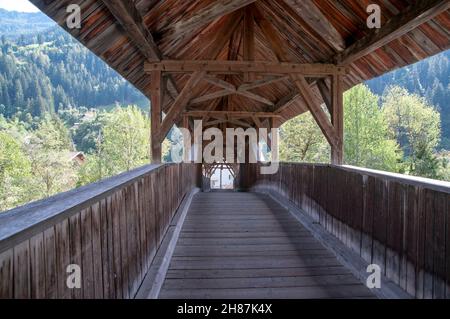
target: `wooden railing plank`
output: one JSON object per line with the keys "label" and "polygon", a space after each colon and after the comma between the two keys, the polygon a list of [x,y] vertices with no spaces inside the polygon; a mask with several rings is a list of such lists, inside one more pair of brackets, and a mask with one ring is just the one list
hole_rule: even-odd
{"label": "wooden railing plank", "polygon": [[[49,262],[46,264],[47,270],[46,268],[47,292],[47,298],[56,298],[54,289],[57,288],[57,293],[56,295],[58,299],[67,299],[71,298],[71,291],[67,286],[67,267],[70,263],[70,240],[69,221],[66,219],[55,225],[55,242],[51,241],[51,236],[48,236],[50,240],[46,240],[46,248],[45,253],[51,261],[52,254],[55,254],[56,260],[56,273]],[[55,274],[57,282],[56,287],[51,277]],[[51,227],[50,230],[50,235],[51,233]]]}
{"label": "wooden railing plank", "polygon": [[45,284],[45,267],[44,244],[44,234],[42,233],[32,237],[30,240],[30,271],[31,285],[30,283],[31,298],[36,299],[41,299],[46,298]]}
{"label": "wooden railing plank", "polygon": [[[197,164],[173,164],[169,165],[151,165],[120,175],[116,177],[10,211],[0,215],[0,289],[0,298],[130,298],[134,298],[155,256],[161,242],[182,199],[197,186],[199,169]],[[68,266],[73,264],[81,267],[81,289],[69,289],[67,285],[68,273]]]}
{"label": "wooden railing plank", "polygon": [[449,221],[450,183],[431,180],[351,167],[320,164],[297,164],[281,163],[278,173],[268,176],[259,174],[260,164],[242,164],[240,170],[240,183],[242,188],[277,192],[286,197],[369,263],[379,264],[385,276],[416,298],[442,298],[449,297],[450,261],[450,236],[448,230]]}
{"label": "wooden railing plank", "polygon": [[0,254],[0,296],[6,299],[10,299],[14,297],[13,294],[13,249],[9,249]]}
{"label": "wooden railing plank", "polygon": [[57,255],[58,253],[56,249],[57,245],[56,238],[56,227],[51,227],[43,233],[44,237],[44,247],[43,251],[45,262],[45,267],[43,270],[43,275],[45,279],[45,285],[40,288],[44,291],[43,287],[45,287],[45,298],[53,299],[58,297],[58,280]]}
{"label": "wooden railing plank", "polygon": [[92,215],[92,238],[93,252],[93,266],[94,288],[94,295],[95,299],[100,299],[104,297],[103,284],[102,261],[101,229],[100,206],[98,202],[91,207]]}
{"label": "wooden railing plank", "polygon": [[94,293],[93,263],[92,235],[92,231],[91,208],[85,209],[81,212],[80,217],[81,242],[82,274],[83,298],[86,299],[93,299],[95,294]]}

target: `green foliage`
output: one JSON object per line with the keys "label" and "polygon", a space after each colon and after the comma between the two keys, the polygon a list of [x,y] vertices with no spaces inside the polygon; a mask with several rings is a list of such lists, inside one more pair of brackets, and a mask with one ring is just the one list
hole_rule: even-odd
{"label": "green foliage", "polygon": [[389,133],[388,126],[378,105],[379,98],[369,90],[368,86],[362,85],[358,85],[344,94],[344,109],[345,115],[344,122],[344,145],[345,163],[351,165],[395,172],[399,172],[402,155],[397,143],[394,138],[388,139]]}
{"label": "green foliage", "polygon": [[85,123],[82,130],[91,132],[96,130],[88,128],[89,123],[96,127],[101,126],[100,137],[97,141],[93,155],[88,157],[87,164],[80,169],[79,176],[79,186],[88,183],[126,171],[141,166],[150,162],[149,140],[150,124],[146,115],[136,106],[130,106],[126,108],[116,108],[112,113],[103,113],[97,120]]}
{"label": "green foliage", "polygon": [[110,114],[103,129],[103,138],[102,153],[110,159],[110,170],[113,175],[122,171],[127,171],[149,162],[149,137],[150,127],[148,118],[146,118],[140,109],[135,106],[131,106],[126,109],[117,108]]}
{"label": "green foliage", "polygon": [[[117,108],[110,112],[95,112],[86,110],[86,113],[70,112],[62,114],[61,119],[57,116],[48,114],[30,124],[17,120],[7,120],[0,115],[0,211],[8,209],[31,201],[40,199],[115,175],[149,163],[149,142],[150,124],[147,116],[136,106],[130,106],[126,108]],[[82,166],[72,160],[75,145],[79,149],[72,141],[71,135],[80,138],[82,147],[89,145],[89,153],[86,153],[86,162]],[[70,124],[74,124],[69,131]]]}
{"label": "green foliage", "polygon": [[390,137],[396,139],[399,143],[406,157],[407,173],[414,175],[433,178],[438,178],[439,162],[434,154],[440,141],[440,114],[422,98],[416,95],[408,93],[405,89],[395,86],[389,88],[383,98],[383,113],[388,124]]}
{"label": "green foliage", "polygon": [[22,203],[23,198],[27,196],[26,186],[27,186],[31,173],[31,164],[23,151],[21,146],[12,135],[5,131],[0,131],[0,207],[0,211],[4,210]]}
{"label": "green foliage", "polygon": [[292,162],[308,162],[312,163],[323,162],[327,162],[330,157],[330,148],[320,129],[309,112],[299,116],[285,123],[280,130],[280,157],[281,161]]}
{"label": "green foliage", "polygon": [[378,95],[384,95],[386,88],[395,85],[404,88],[410,93],[424,97],[429,105],[433,105],[440,114],[442,123],[442,137],[441,142],[438,147],[450,150],[450,54],[450,50],[419,62],[415,64],[392,72],[367,82],[368,85],[373,92]]}
{"label": "green foliage", "polygon": [[[440,117],[438,112],[423,99],[399,87],[392,87],[386,91],[381,108],[379,106],[380,98],[371,92],[366,85],[358,85],[344,94],[344,160],[346,164],[393,172],[397,172],[437,179],[449,180],[450,160],[445,156],[437,157],[436,150],[440,141]],[[329,162],[328,144],[310,114],[304,114],[285,123],[281,129],[281,141],[280,152],[282,161],[301,162]]]}
{"label": "green foliage", "polygon": [[[44,33],[41,33],[19,37],[9,37],[0,43],[0,113],[7,118],[17,117],[24,122],[28,113],[33,117],[39,117],[48,113],[57,113],[62,110],[76,109],[88,105],[93,108],[100,108],[109,107],[118,103],[143,103],[146,107],[149,102],[142,94],[110,68],[99,58],[73,39],[63,30],[58,27],[54,27]],[[0,26],[2,23],[2,11],[0,11]],[[2,31],[0,27],[0,35]]]}
{"label": "green foliage", "polygon": [[59,118],[55,117],[45,116],[39,123],[37,128],[27,140],[26,147],[31,164],[33,176],[30,193],[32,193],[34,198],[39,198],[48,197],[63,191],[73,188],[76,182],[76,174],[74,164],[70,158],[72,145],[68,131]]}

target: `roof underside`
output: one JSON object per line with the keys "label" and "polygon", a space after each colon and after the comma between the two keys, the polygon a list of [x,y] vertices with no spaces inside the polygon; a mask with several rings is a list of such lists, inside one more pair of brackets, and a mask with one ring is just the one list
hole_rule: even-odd
{"label": "roof underside", "polygon": [[[373,32],[366,25],[367,14],[366,9],[369,4],[377,4],[381,6],[382,24],[389,22],[416,4],[433,1],[423,0],[313,0],[306,1],[282,0],[235,0],[123,0],[125,4],[133,7],[132,16],[145,28],[160,54],[156,59],[185,60],[244,60],[244,39],[248,24],[247,10],[251,9],[251,23],[254,29],[254,61],[281,61],[295,63],[333,63],[341,52]],[[32,0],[41,10],[66,29],[67,5],[78,3],[82,10],[81,28],[67,31],[149,97],[150,87],[150,76],[144,72],[144,62],[151,58],[137,45],[129,31],[104,2],[116,3],[121,1],[85,0]],[[346,89],[397,68],[408,65],[448,49],[450,45],[450,11],[448,8],[431,19],[374,51],[349,63],[350,71],[344,79]],[[241,95],[231,95],[191,106],[191,110],[210,109],[213,103],[216,110],[227,110],[231,104],[233,110],[259,112],[273,111],[267,104]],[[296,90],[294,84],[286,79],[251,91],[277,105],[288,99]],[[284,108],[281,116],[286,120],[306,111],[301,99],[297,99]],[[203,80],[195,88],[195,97],[218,91],[217,87]],[[221,78],[237,86],[244,82],[241,75],[225,75]],[[187,76],[174,73],[172,78],[177,88],[182,88]],[[281,45],[273,47],[279,40]]]}

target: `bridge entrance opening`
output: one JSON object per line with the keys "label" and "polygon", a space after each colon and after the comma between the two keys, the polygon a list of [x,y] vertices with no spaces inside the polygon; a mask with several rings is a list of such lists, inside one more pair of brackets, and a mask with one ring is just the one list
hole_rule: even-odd
{"label": "bridge entrance opening", "polygon": [[203,164],[203,191],[207,192],[213,190],[235,190],[235,184],[237,168],[233,165],[226,163],[216,163],[212,164]]}

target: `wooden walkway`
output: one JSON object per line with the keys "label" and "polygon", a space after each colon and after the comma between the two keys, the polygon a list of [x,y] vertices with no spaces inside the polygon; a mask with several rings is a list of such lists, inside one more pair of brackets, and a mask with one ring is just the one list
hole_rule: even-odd
{"label": "wooden walkway", "polygon": [[194,198],[184,224],[159,297],[166,298],[194,299],[200,298],[374,298],[373,294],[359,281],[287,211],[267,196],[251,193],[217,192],[215,193],[200,193]]}

